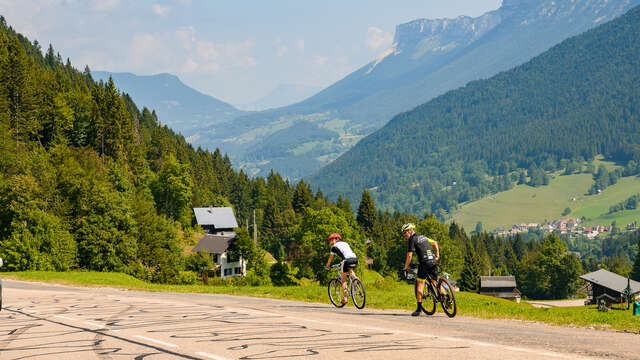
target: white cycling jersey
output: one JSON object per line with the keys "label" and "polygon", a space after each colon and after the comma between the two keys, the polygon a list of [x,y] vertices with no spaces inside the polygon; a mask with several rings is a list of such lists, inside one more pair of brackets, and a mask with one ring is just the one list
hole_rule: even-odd
{"label": "white cycling jersey", "polygon": [[331,254],[336,254],[342,258],[342,259],[357,258],[357,257],[350,247],[349,244],[343,241],[338,241],[332,246],[331,250]]}

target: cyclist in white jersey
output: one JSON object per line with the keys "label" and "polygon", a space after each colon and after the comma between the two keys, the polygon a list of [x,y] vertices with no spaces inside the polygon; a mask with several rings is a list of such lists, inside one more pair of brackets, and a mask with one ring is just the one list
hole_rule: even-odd
{"label": "cyclist in white jersey", "polygon": [[329,258],[325,268],[329,271],[334,254],[337,254],[342,260],[340,267],[341,278],[342,280],[343,296],[342,303],[344,304],[348,301],[347,296],[348,295],[346,282],[347,276],[347,272],[350,272],[351,276],[356,277],[356,276],[353,270],[357,265],[358,261],[357,257],[350,247],[349,244],[343,241],[341,235],[337,233],[334,233],[329,236],[328,240],[332,245],[332,246]]}

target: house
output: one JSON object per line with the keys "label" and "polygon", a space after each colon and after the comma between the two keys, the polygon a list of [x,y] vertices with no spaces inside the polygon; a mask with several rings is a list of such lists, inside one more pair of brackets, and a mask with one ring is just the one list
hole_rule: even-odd
{"label": "house", "polygon": [[632,296],[636,294],[640,293],[640,282],[635,281],[606,270],[602,269],[581,276],[579,277],[588,283],[587,287],[588,295],[585,305],[595,304],[602,299],[611,304],[613,298],[621,303],[625,301],[624,296],[625,289],[629,286]]}
{"label": "house", "polygon": [[197,223],[205,230],[205,235],[192,250],[194,252],[203,251],[210,254],[215,267],[214,274],[218,274],[225,279],[232,276],[246,276],[246,261],[241,257],[237,259],[231,257],[227,250],[236,238],[234,230],[238,225],[231,207],[209,207],[207,208],[193,208]]}
{"label": "house", "polygon": [[480,276],[480,289],[479,294],[484,295],[493,296],[506,299],[514,300],[519,304],[521,297],[521,292],[517,289],[516,284],[515,276]]}

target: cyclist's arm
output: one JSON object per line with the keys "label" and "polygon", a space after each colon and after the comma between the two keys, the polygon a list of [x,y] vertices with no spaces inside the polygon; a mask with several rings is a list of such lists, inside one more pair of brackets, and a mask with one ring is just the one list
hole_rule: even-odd
{"label": "cyclist's arm", "polygon": [[435,251],[436,259],[437,260],[439,260],[439,250],[438,243],[435,241],[434,241],[431,243]]}
{"label": "cyclist's arm", "polygon": [[333,256],[333,252],[332,254],[331,252],[327,263],[325,267],[325,268],[329,269],[327,268],[330,268],[330,265],[332,261]]}
{"label": "cyclist's arm", "polygon": [[407,252],[406,260],[405,265],[403,269],[404,270],[410,270],[409,265],[412,258],[412,252]]}

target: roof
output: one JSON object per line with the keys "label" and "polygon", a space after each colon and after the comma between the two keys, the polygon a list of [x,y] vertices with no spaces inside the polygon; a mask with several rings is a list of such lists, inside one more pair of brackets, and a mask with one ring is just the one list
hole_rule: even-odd
{"label": "roof", "polygon": [[217,229],[231,229],[239,227],[231,207],[208,207],[206,208],[193,208],[195,214],[197,223],[200,225],[213,225]]}
{"label": "roof", "polygon": [[480,288],[497,288],[516,287],[516,283],[515,276],[480,276]]}
{"label": "roof", "polygon": [[209,253],[220,254],[224,253],[232,242],[235,240],[235,234],[231,235],[218,235],[206,234],[192,250],[192,252],[204,251]]}
{"label": "roof", "polygon": [[[618,292],[623,293],[627,286],[627,278],[606,270],[602,269],[580,276],[580,278],[584,280],[604,287]],[[640,292],[640,282],[630,280],[629,285],[631,289],[631,293],[634,294]]]}

